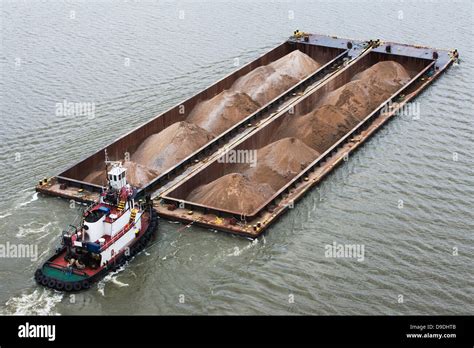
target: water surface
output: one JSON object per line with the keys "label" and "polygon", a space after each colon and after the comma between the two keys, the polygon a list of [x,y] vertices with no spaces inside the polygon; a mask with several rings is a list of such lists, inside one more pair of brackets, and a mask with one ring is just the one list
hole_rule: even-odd
{"label": "water surface", "polygon": [[[38,244],[39,260],[0,258],[0,313],[67,314],[473,314],[474,206],[473,101],[473,6],[471,1],[364,1],[268,2],[104,1],[90,2],[1,1],[1,72],[0,183],[0,244]],[[161,220],[159,233],[151,246],[131,263],[86,292],[71,296],[36,286],[33,279],[34,270],[55,247],[61,230],[79,214],[81,207],[60,199],[35,194],[33,185],[43,177],[53,175],[236,69],[235,61],[244,65],[283,41],[296,29],[360,39],[377,38],[399,42],[460,50],[461,60],[419,97],[420,119],[404,116],[394,119],[256,241]],[[365,245],[365,260],[325,258],[325,246],[334,242]],[[56,115],[55,105],[64,101],[91,102],[96,104],[95,117]]]}

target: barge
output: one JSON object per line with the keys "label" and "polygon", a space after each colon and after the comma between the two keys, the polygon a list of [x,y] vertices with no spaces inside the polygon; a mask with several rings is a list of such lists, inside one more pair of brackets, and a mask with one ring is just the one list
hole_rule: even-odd
{"label": "barge", "polygon": [[[99,168],[104,159],[104,150],[114,160],[121,160],[124,153],[134,153],[147,138],[186,117],[180,110],[193,110],[199,102],[211,99],[236,84],[238,80],[256,69],[277,61],[293,51],[298,50],[319,62],[320,67],[253,112],[247,115],[178,162],[161,172],[148,183],[138,190],[138,195],[151,195],[154,199],[154,207],[161,217],[254,238],[259,235],[298,200],[376,131],[445,71],[459,57],[456,50],[442,50],[375,40],[363,41],[309,34],[295,36],[254,61],[246,65],[195,96],[179,104],[66,170],[54,178],[42,180],[36,187],[37,191],[50,195],[88,202],[97,200],[102,186],[82,180],[92,169]],[[317,140],[314,144],[290,134],[291,143],[304,141],[301,145],[309,155],[300,168],[289,176],[283,175],[279,183],[263,189],[262,194],[265,198],[249,210],[199,202],[199,195],[222,177],[236,173],[245,177],[258,175],[246,168],[222,161],[222,156],[229,151],[258,151],[266,147],[271,149],[275,141],[284,139],[275,139],[275,134],[292,126],[295,115],[300,118],[332,105],[322,105],[331,93],[353,85],[373,67],[382,62],[391,62],[402,68],[405,75],[403,82],[374,101],[376,103],[355,118],[349,115],[352,122],[346,122],[342,133],[333,136],[324,146]],[[342,111],[330,109],[341,117]]]}

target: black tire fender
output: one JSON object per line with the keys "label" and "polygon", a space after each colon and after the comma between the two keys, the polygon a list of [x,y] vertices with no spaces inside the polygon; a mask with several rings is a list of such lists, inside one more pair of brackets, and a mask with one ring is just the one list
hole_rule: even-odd
{"label": "black tire fender", "polygon": [[81,284],[82,286],[82,288],[87,289],[89,289],[91,285],[89,281],[87,280],[83,280]]}
{"label": "black tire fender", "polygon": [[60,281],[56,281],[56,286],[55,288],[60,291],[64,289],[65,285],[64,282]]}
{"label": "black tire fender", "polygon": [[42,280],[44,277],[44,275],[42,274],[37,274],[39,275],[35,275],[35,278],[36,282],[41,284]]}
{"label": "black tire fender", "polygon": [[55,288],[56,284],[56,280],[52,278],[50,278],[47,285],[48,285],[49,288]]}

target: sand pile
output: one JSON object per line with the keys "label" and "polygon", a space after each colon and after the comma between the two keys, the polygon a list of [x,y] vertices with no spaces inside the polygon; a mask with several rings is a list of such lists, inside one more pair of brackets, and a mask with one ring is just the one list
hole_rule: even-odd
{"label": "sand pile", "polygon": [[132,161],[128,161],[123,163],[123,167],[127,168],[126,176],[127,182],[131,185],[135,187],[140,188],[144,186],[149,182],[159,176],[159,172],[158,171],[139,164]]}
{"label": "sand pile", "polygon": [[257,163],[256,167],[251,167],[243,172],[244,176],[248,177],[251,181],[262,184],[267,182],[276,192],[295,176],[305,168],[315,159],[319,156],[319,153],[301,141],[295,138],[284,138],[259,149],[257,152]]}
{"label": "sand pile", "polygon": [[410,76],[400,63],[392,61],[384,61],[376,64],[354,76],[350,82],[325,96],[317,106],[326,105],[333,105],[339,108],[341,112],[354,115],[361,121],[365,117],[392,94],[410,80]]}
{"label": "sand pile", "polygon": [[309,56],[299,50],[295,50],[290,53],[270,64],[273,68],[281,73],[281,74],[290,76],[299,80],[300,80],[308,76],[312,73],[319,69],[321,65],[314,60]]}
{"label": "sand pile", "polygon": [[317,70],[321,66],[307,55],[298,50],[296,50],[268,65],[257,68],[245,75],[241,77],[232,85],[232,90],[242,92],[248,94],[252,99],[262,105],[266,104],[273,99],[294,85],[302,79]]}
{"label": "sand pile", "polygon": [[369,82],[369,84],[377,89],[388,89],[390,92],[399,88],[410,80],[410,75],[400,63],[393,61],[382,61],[374,65],[353,77],[351,81],[360,80],[364,80]]}
{"label": "sand pile", "polygon": [[236,92],[229,90],[225,90],[217,95],[213,98],[198,104],[192,111],[188,117],[187,121],[195,124],[209,132],[215,135],[218,135],[230,128],[244,118],[251,114],[259,108],[259,104],[250,98],[247,94]]}
{"label": "sand pile", "polygon": [[[128,161],[123,163],[123,167],[127,168],[126,176],[127,182],[131,185],[135,187],[140,188],[144,186],[149,182],[158,176],[159,172],[141,165],[132,161]],[[105,170],[105,167],[104,170],[95,171],[86,176],[83,181],[103,186],[107,185]]]}
{"label": "sand pile", "polygon": [[391,61],[385,61],[376,64],[355,76],[352,80],[343,86],[329,93],[320,101],[315,109],[306,115],[298,116],[287,116],[276,132],[275,139],[287,137],[296,137],[312,148],[321,153],[330,147],[392,94],[411,79],[405,69],[398,63]]}
{"label": "sand pile", "polygon": [[302,116],[287,116],[276,132],[275,139],[290,137],[296,137],[302,141],[308,146],[320,153],[322,153],[332,145],[358,123],[358,120],[350,114],[343,113],[337,107],[330,105],[325,105],[309,113]]}
{"label": "sand pile", "polygon": [[104,186],[108,185],[107,184],[105,168],[104,166],[104,170],[100,170],[92,172],[82,179],[82,181],[98,185]]}
{"label": "sand pile", "polygon": [[194,107],[187,119],[188,122],[194,123],[211,133],[217,135],[223,132],[255,111],[294,85],[300,80],[309,75],[319,68],[319,64],[307,55],[297,50],[268,65],[259,67],[236,80],[230,89],[224,91],[212,98],[200,103]]}
{"label": "sand pile", "polygon": [[376,64],[353,77],[352,81],[364,81],[369,87],[371,95],[371,105],[373,110],[404,85],[409,82],[410,76],[406,69],[400,64],[394,61],[384,61]]}
{"label": "sand pile", "polygon": [[371,100],[372,98],[369,86],[363,81],[351,81],[334,91],[328,94],[318,105],[320,107],[326,105],[334,106],[342,113],[346,115],[352,115],[359,120],[361,120],[367,116],[369,112],[373,109]]}
{"label": "sand pile", "polygon": [[196,125],[183,121],[175,123],[158,133],[152,135],[147,138],[132,155],[131,160],[161,173],[165,171],[198,149],[214,137],[203,129]]}
{"label": "sand pile", "polygon": [[261,105],[264,105],[297,83],[298,79],[282,74],[270,66],[263,66],[255,69],[251,72],[237,80],[233,86],[236,91],[245,91],[250,97]]}
{"label": "sand pile", "polygon": [[241,212],[245,214],[249,214],[259,207],[266,199],[270,198],[274,192],[270,186],[266,184],[259,184],[251,182],[249,179],[238,173],[232,173],[221,177],[205,185],[198,187],[189,194],[186,200],[205,205],[226,210]]}

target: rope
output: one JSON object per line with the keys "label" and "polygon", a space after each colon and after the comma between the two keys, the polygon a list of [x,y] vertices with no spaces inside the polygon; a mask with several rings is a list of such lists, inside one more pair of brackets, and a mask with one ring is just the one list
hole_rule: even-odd
{"label": "rope", "polygon": [[[194,222],[199,221],[197,220],[198,219],[194,220],[188,224],[184,226],[177,230],[177,232],[180,232],[186,228],[190,227]],[[158,244],[158,241],[155,241],[155,242],[147,246],[144,250],[149,249],[155,245]]]}
{"label": "rope", "polygon": [[180,232],[186,228],[190,227],[194,222],[199,221],[197,220],[198,219],[194,220],[188,224],[184,226],[177,230],[177,232]]}

